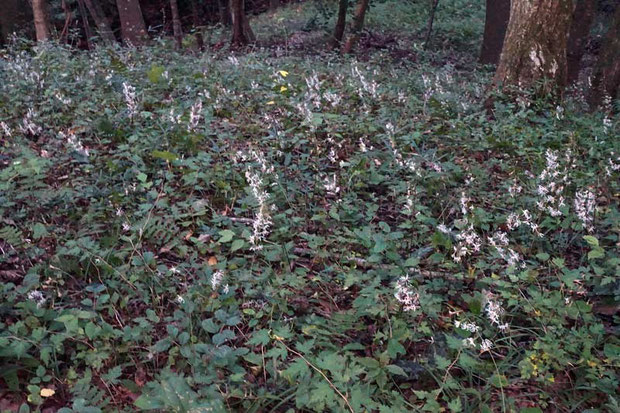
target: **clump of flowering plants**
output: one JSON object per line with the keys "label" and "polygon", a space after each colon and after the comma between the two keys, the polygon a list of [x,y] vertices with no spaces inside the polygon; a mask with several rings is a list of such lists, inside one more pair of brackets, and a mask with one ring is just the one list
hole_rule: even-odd
{"label": "clump of flowering plants", "polygon": [[[476,33],[480,16],[459,0],[458,21],[442,22],[441,32],[459,36],[457,49],[423,52],[415,35],[398,34],[395,45],[419,51],[415,65],[403,63],[399,50],[372,49],[358,59],[302,54],[289,47],[235,54],[181,54],[162,44],[141,49],[102,48],[86,53],[51,45],[15,44],[0,59],[0,382],[15,403],[42,409],[62,407],[76,411],[133,411],[137,408],[170,411],[512,411],[528,408],[569,410],[574,407],[615,410],[619,342],[613,334],[618,307],[619,161],[618,123],[610,114],[584,113],[577,102],[567,101],[561,111],[543,102],[495,107],[495,119],[489,122],[481,105],[488,76],[475,65],[465,33]],[[402,2],[377,2],[369,28],[384,27]],[[275,29],[272,21],[256,33]]]}

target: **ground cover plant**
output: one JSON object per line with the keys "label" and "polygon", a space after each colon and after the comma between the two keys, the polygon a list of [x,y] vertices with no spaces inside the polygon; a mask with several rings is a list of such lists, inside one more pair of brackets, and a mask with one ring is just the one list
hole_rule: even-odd
{"label": "ground cover plant", "polygon": [[179,53],[166,38],[144,48],[101,47],[87,53],[52,44],[36,45],[16,39],[0,57],[0,410],[80,412],[155,410],[180,412],[225,411],[258,412],[329,411],[370,412],[447,411],[618,411],[618,352],[620,139],[612,108],[588,114],[578,96],[568,97],[561,106],[533,95],[515,101],[496,98],[492,117],[483,104],[492,73],[477,64],[471,50],[481,36],[479,1],[461,1],[438,11],[432,49],[422,50],[424,5],[409,4],[398,33],[388,20],[401,4],[387,1],[373,5],[357,56],[311,52],[294,42],[277,43],[278,36],[289,40],[295,27],[278,26],[278,20],[296,10],[300,25],[321,34],[321,16],[315,4],[296,5],[252,20],[257,34],[275,39],[266,47],[236,52]]}

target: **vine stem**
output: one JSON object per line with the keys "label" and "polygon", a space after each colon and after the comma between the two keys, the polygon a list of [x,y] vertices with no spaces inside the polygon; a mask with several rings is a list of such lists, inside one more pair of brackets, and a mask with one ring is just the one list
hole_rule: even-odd
{"label": "vine stem", "polygon": [[322,371],[317,367],[313,364],[300,353],[287,346],[280,337],[274,336],[275,339],[290,352],[301,358],[305,363],[319,373],[327,382],[334,391],[342,398],[346,405],[348,409],[351,413],[355,413],[346,396],[341,392],[338,389]]}

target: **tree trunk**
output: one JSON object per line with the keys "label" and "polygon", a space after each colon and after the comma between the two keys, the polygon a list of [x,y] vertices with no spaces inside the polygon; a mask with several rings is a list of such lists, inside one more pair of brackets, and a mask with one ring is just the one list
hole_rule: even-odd
{"label": "tree trunk", "polygon": [[202,29],[200,27],[199,17],[197,4],[195,0],[191,0],[192,20],[193,27],[195,34],[197,45],[200,51],[204,51],[205,47],[204,45],[204,41],[202,33]]}
{"label": "tree trunk", "polygon": [[183,38],[182,27],[179,13],[177,0],[170,0],[170,4],[172,17],[173,27],[173,32],[175,40],[176,48],[180,50],[182,47],[182,42]]}
{"label": "tree trunk", "polygon": [[590,101],[591,105],[596,106],[600,105],[607,96],[613,99],[619,99],[620,82],[620,5],[617,5],[613,22],[604,38],[592,80],[592,89],[590,95]]}
{"label": "tree trunk", "polygon": [[426,50],[427,49],[431,38],[432,30],[436,12],[439,2],[439,0],[431,0],[431,7],[430,14],[428,22],[427,33],[425,37],[424,46],[424,50]]}
{"label": "tree trunk", "polygon": [[512,0],[509,22],[499,64],[493,82],[496,87],[502,85],[523,88],[530,88],[540,81],[545,80],[540,93],[547,94],[557,91],[561,94],[566,84],[567,67],[566,58],[567,39],[573,10],[572,0]]}
{"label": "tree trunk", "polygon": [[255,41],[255,38],[245,14],[244,0],[231,0],[232,15],[232,39],[231,44],[234,46],[244,46],[251,42]]}
{"label": "tree trunk", "polygon": [[65,22],[62,31],[58,37],[60,43],[66,43],[67,41],[69,27],[72,20],[72,13],[71,9],[67,6],[66,0],[62,0],[61,2],[61,6],[65,15]]}
{"label": "tree trunk", "polygon": [[483,41],[480,58],[480,63],[497,65],[499,60],[510,15],[510,0],[486,0],[486,14]]}
{"label": "tree trunk", "polygon": [[121,23],[121,29],[123,40],[128,43],[138,46],[144,44],[147,34],[143,16],[141,10],[140,5],[138,0],[116,0],[118,10]]}
{"label": "tree trunk", "polygon": [[366,12],[368,8],[369,4],[369,0],[359,0],[359,1],[353,20],[353,24],[351,29],[351,33],[344,46],[342,51],[344,55],[345,54],[351,53],[359,39],[361,31],[362,31]]}
{"label": "tree trunk", "polygon": [[280,0],[269,0],[269,10],[273,10],[272,11],[276,9],[281,6]]}
{"label": "tree trunk", "polygon": [[84,3],[95,23],[98,29],[99,34],[104,41],[104,42],[113,43],[117,40],[116,39],[110,27],[109,21],[106,17],[100,5],[99,0],[84,0]]}
{"label": "tree trunk", "polygon": [[91,48],[92,33],[90,29],[90,26],[88,21],[88,17],[86,13],[86,9],[84,5],[83,0],[78,0],[78,6],[79,10],[82,20],[83,23],[86,40],[86,44],[88,49],[90,50]]}
{"label": "tree trunk", "polygon": [[334,48],[339,47],[342,41],[345,29],[346,23],[346,17],[348,8],[349,0],[339,0],[339,5],[337,21],[334,30],[333,38],[331,40],[331,47]]}
{"label": "tree trunk", "polygon": [[41,42],[49,39],[50,37],[49,22],[46,8],[46,4],[45,0],[32,0],[32,7],[37,41]]}
{"label": "tree trunk", "polygon": [[228,27],[230,26],[232,21],[231,8],[230,0],[218,0],[218,5],[220,18],[220,22],[223,26]]}
{"label": "tree trunk", "polygon": [[580,64],[585,51],[585,47],[592,23],[595,13],[597,0],[578,0],[573,14],[572,21],[568,39],[567,54],[567,85],[575,83],[578,79],[580,68]]}

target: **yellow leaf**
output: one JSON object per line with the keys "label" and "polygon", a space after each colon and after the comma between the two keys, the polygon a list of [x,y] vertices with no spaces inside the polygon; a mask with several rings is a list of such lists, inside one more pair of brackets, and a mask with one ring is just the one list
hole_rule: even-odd
{"label": "yellow leaf", "polygon": [[40,390],[40,396],[45,398],[53,396],[55,393],[55,391],[51,389],[45,388],[44,388]]}
{"label": "yellow leaf", "polygon": [[274,105],[275,103],[275,101],[271,101],[267,102],[267,105]]}
{"label": "yellow leaf", "polygon": [[284,70],[280,70],[278,73],[283,77],[287,77],[289,73],[290,72],[288,72]]}
{"label": "yellow leaf", "polygon": [[211,266],[213,266],[217,264],[217,258],[215,256],[211,256],[208,260],[208,264]]}
{"label": "yellow leaf", "polygon": [[283,86],[281,86],[280,91],[281,92],[283,92],[287,90],[287,87]]}

